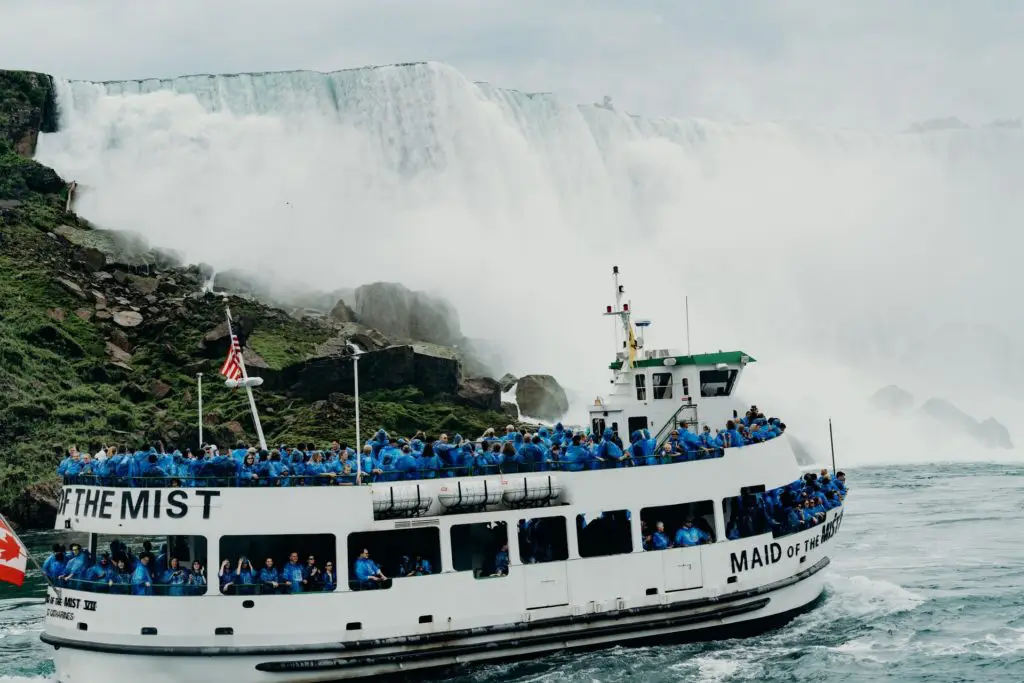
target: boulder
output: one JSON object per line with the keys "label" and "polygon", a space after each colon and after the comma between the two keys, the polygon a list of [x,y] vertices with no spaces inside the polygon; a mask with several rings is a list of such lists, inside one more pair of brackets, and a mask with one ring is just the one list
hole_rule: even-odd
{"label": "boulder", "polygon": [[147,269],[151,266],[155,266],[157,260],[149,249],[148,243],[141,235],[125,231],[94,229],[88,229],[67,225],[61,225],[54,229],[55,233],[73,245],[81,249],[91,249],[102,253],[105,260],[104,267],[124,267],[130,269]]}
{"label": "boulder", "polygon": [[510,422],[515,422],[519,420],[519,410],[516,404],[511,402],[502,402],[500,406],[500,412],[507,417]]}
{"label": "boulder", "polygon": [[555,378],[549,375],[527,375],[520,378],[516,386],[516,402],[522,415],[546,421],[553,421],[562,418],[569,410],[568,400],[564,390],[559,384]]}
{"label": "boulder", "polygon": [[157,290],[160,284],[159,280],[155,278],[136,275],[128,275],[126,284],[140,294],[145,296],[154,294]]}
{"label": "boulder", "polygon": [[465,378],[459,385],[456,396],[458,401],[465,405],[482,409],[496,411],[501,408],[501,388],[496,380],[486,377]]}
{"label": "boulder", "polygon": [[871,397],[870,401],[875,408],[881,411],[894,415],[900,415],[908,413],[913,408],[913,396],[908,392],[895,385],[889,385],[879,390]]}
{"label": "boulder", "polygon": [[354,310],[346,304],[345,300],[339,299],[335,305],[333,306],[328,314],[328,318],[335,322],[348,323],[357,321],[356,315]]}
{"label": "boulder", "polygon": [[87,322],[92,319],[93,313],[90,309],[77,309],[74,314],[80,319]]}
{"label": "boulder", "polygon": [[172,390],[171,386],[155,378],[150,384],[150,395],[157,400],[161,400],[169,395]]}
{"label": "boulder", "polygon": [[268,298],[270,294],[270,289],[247,271],[232,269],[225,271],[217,272],[213,277],[213,290],[218,293],[227,293],[245,297]]}
{"label": "boulder", "polygon": [[84,301],[90,300],[89,298],[80,286],[69,280],[62,278],[57,278],[56,281],[61,287],[74,296]]}
{"label": "boulder", "polygon": [[113,319],[114,323],[122,327],[133,328],[139,326],[143,321],[143,317],[140,313],[133,311],[118,311],[113,314]]}
{"label": "boulder", "polygon": [[47,311],[47,315],[53,320],[59,322],[63,322],[66,318],[66,311],[61,308],[55,308]]}
{"label": "boulder", "polygon": [[356,288],[354,295],[354,312],[362,324],[403,340],[416,340],[451,346],[457,344],[462,337],[457,312],[447,301],[421,292],[415,292],[397,283],[378,282]]}
{"label": "boulder", "polygon": [[519,379],[510,373],[505,373],[498,381],[502,392],[508,392],[515,386]]}
{"label": "boulder", "polygon": [[107,260],[105,254],[100,250],[90,247],[82,247],[74,250],[72,257],[72,261],[87,272],[91,273],[101,271],[106,265]]}
{"label": "boulder", "polygon": [[116,346],[129,354],[132,350],[132,346],[126,334],[120,329],[115,328],[111,331],[109,341]]}
{"label": "boulder", "polygon": [[229,421],[222,425],[227,431],[236,436],[240,436],[244,435],[244,429],[239,421]]}
{"label": "boulder", "polygon": [[109,341],[105,343],[105,350],[107,354],[113,361],[129,366],[133,359],[132,353],[131,354],[112,342]]}

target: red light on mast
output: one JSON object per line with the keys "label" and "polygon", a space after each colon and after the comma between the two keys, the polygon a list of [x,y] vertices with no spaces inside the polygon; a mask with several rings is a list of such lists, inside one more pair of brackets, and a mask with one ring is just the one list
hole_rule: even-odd
{"label": "red light on mast", "polygon": [[612,313],[612,307],[613,306],[609,305],[607,306],[606,307],[606,312],[608,313]]}
{"label": "red light on mast", "polygon": [[627,304],[623,304],[623,310],[627,312],[629,311],[629,305]]}

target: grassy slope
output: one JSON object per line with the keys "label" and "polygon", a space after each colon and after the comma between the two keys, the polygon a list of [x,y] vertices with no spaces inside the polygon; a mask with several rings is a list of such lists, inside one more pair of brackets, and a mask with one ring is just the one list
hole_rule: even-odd
{"label": "grassy slope", "polygon": [[[205,375],[204,411],[208,419],[207,438],[226,444],[237,440],[228,423],[235,421],[244,429],[243,439],[255,440],[244,393],[226,389],[215,377],[221,359],[198,347],[203,335],[223,320],[223,307],[218,299],[183,297],[179,306],[165,308],[164,324],[149,320],[127,333],[134,348],[130,371],[111,365],[104,346],[115,326],[108,322],[81,319],[73,312],[94,307],[74,297],[55,281],[70,269],[71,247],[47,234],[59,225],[78,221],[62,212],[67,190],[50,169],[16,155],[0,131],[0,200],[17,199],[23,203],[15,209],[0,210],[0,509],[26,523],[45,523],[26,491],[53,491],[56,448],[76,444],[137,444],[157,437],[183,446],[197,443],[195,371]],[[485,428],[506,422],[501,415],[453,405],[447,396],[425,397],[415,389],[365,395],[360,405],[364,435],[379,427],[408,434],[417,429],[459,431],[476,436]],[[293,397],[260,390],[258,397],[264,429],[270,443],[325,442],[335,438],[355,442],[354,407],[351,397],[340,395],[312,404]],[[274,368],[301,359],[331,333],[318,323],[293,321],[282,312],[250,301],[234,300],[233,313],[255,321],[250,345]],[[166,397],[158,401],[148,389],[157,378],[172,388]],[[0,111],[4,94],[0,77]]]}

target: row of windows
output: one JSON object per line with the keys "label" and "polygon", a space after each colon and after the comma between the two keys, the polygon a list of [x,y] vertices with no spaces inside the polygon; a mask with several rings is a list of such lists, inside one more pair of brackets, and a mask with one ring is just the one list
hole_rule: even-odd
{"label": "row of windows", "polygon": [[[701,396],[706,397],[730,396],[738,374],[737,370],[724,370],[703,370],[699,372]],[[673,399],[672,372],[653,372],[651,376],[652,397],[656,400]],[[638,373],[635,377],[636,398],[640,401],[647,401],[647,393],[646,374]],[[683,396],[689,396],[689,380],[685,376],[681,381]]]}

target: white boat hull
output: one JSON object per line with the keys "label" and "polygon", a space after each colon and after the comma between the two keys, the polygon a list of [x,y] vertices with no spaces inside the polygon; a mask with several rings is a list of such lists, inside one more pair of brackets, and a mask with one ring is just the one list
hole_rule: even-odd
{"label": "white boat hull", "polygon": [[745,597],[723,596],[721,600],[696,600],[649,610],[632,609],[563,619],[549,627],[520,625],[506,633],[480,634],[438,643],[435,647],[398,646],[356,649],[350,644],[313,653],[304,647],[263,648],[264,652],[252,654],[231,654],[228,647],[219,655],[205,653],[165,655],[140,653],[129,654],[124,647],[103,651],[53,643],[58,683],[106,683],[111,680],[144,680],[148,683],[179,683],[183,681],[231,681],[235,683],[278,681],[289,683],[345,680],[536,656],[567,650],[634,644],[649,644],[653,639],[692,640],[746,636],[777,627],[811,606],[823,595],[825,558],[795,577],[749,592]]}

